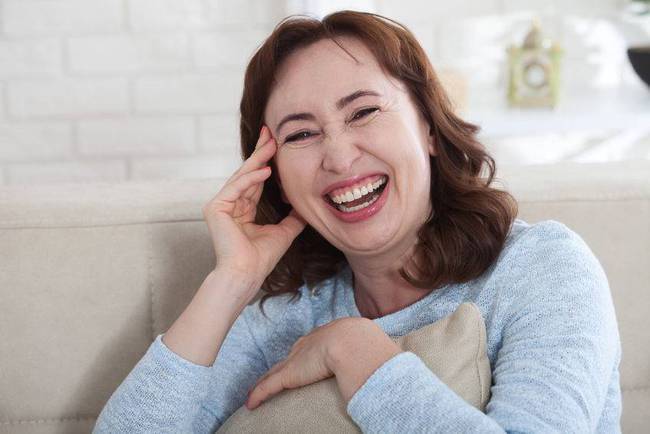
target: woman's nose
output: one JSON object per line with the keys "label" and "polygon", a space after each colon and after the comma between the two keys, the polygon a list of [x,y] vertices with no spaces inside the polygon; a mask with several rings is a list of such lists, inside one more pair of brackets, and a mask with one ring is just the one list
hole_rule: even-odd
{"label": "woman's nose", "polygon": [[355,141],[353,135],[346,131],[339,131],[333,135],[326,134],[321,145],[322,153],[322,166],[324,170],[335,173],[349,173],[352,166],[356,160],[360,157],[362,152]]}

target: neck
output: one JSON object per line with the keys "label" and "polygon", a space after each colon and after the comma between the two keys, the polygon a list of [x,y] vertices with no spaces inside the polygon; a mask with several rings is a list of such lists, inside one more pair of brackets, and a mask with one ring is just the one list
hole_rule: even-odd
{"label": "neck", "polygon": [[425,297],[431,291],[413,286],[399,274],[399,269],[407,264],[415,250],[415,241],[411,241],[408,247],[400,249],[393,248],[381,255],[370,257],[356,257],[348,256],[347,259],[353,274],[353,280],[354,296],[357,307],[362,316],[371,319],[378,318],[399,311]]}

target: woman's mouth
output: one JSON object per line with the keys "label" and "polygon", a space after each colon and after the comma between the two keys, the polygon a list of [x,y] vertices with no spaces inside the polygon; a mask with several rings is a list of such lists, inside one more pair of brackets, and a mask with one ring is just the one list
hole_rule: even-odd
{"label": "woman's mouth", "polygon": [[367,219],[378,212],[383,206],[387,199],[389,179],[385,174],[373,182],[340,191],[336,191],[335,194],[329,194],[324,197],[325,202],[329,205],[329,208],[337,218],[346,222],[355,222]]}

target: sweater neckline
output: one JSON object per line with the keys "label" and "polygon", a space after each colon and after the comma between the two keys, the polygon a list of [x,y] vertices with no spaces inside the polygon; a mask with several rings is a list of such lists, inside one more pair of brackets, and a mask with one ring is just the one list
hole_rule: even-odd
{"label": "sweater neckline", "polygon": [[[422,307],[431,303],[442,296],[449,288],[452,284],[448,284],[434,290],[419,300],[397,311],[371,320],[378,324],[383,330],[389,334],[399,333],[404,322],[410,322],[416,314]],[[343,298],[348,314],[353,317],[362,317],[355,300],[354,293],[354,289],[352,285],[352,270],[347,264],[341,272],[339,282],[339,290],[343,292]]]}
{"label": "sweater neckline", "polygon": [[[420,319],[425,317],[431,310],[422,308],[437,302],[442,304],[446,297],[449,297],[451,292],[455,292],[462,291],[469,286],[471,286],[473,281],[461,283],[450,283],[433,290],[428,294],[414,303],[398,311],[371,320],[377,324],[388,334],[392,336],[403,336],[405,324],[412,323],[414,319]],[[353,274],[350,266],[346,263],[345,265],[337,275],[334,283],[337,294],[343,302],[345,312],[352,317],[362,317],[355,300],[352,279]],[[523,220],[516,218],[509,232],[504,249],[512,242],[516,234],[518,234],[531,225]],[[498,260],[490,266],[495,267]]]}

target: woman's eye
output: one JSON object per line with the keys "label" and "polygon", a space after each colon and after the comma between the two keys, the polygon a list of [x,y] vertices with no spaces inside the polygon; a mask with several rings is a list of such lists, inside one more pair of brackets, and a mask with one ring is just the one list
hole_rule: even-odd
{"label": "woman's eye", "polygon": [[[307,131],[303,131],[296,134],[289,136],[285,139],[285,143],[293,142],[308,138],[313,134]],[[353,116],[351,120],[357,120],[365,117],[371,113],[380,109],[377,107],[369,107],[371,108],[362,109],[356,112]]]}
{"label": "woman's eye", "polygon": [[[368,108],[360,110],[353,115],[352,120],[356,120],[362,118],[375,111],[379,109],[376,107],[370,107],[372,108]],[[362,114],[361,115],[361,116],[358,115]]]}
{"label": "woman's eye", "polygon": [[307,131],[303,131],[301,132],[296,134],[288,137],[285,139],[285,143],[295,141],[303,138],[307,138],[309,136],[302,136],[300,135],[307,134],[311,134]]}

